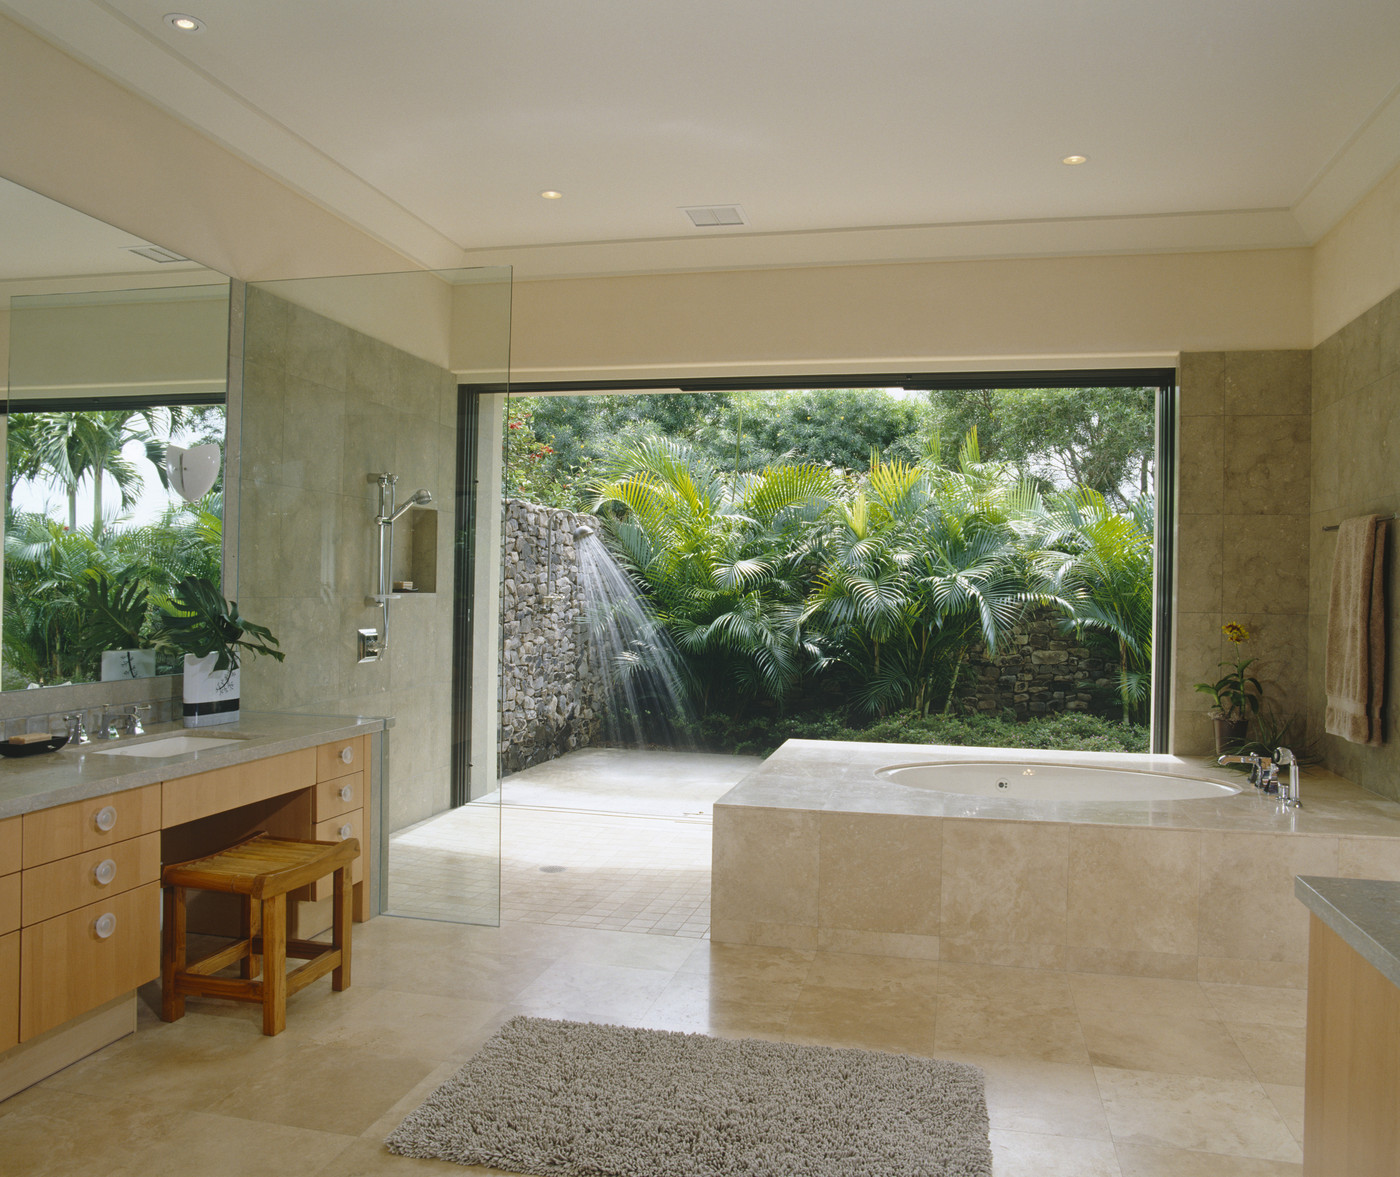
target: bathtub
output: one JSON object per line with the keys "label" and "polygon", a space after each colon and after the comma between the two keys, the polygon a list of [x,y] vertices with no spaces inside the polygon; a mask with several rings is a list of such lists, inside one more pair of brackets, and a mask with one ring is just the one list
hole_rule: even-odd
{"label": "bathtub", "polygon": [[1305,986],[1308,912],[1293,896],[1294,875],[1400,879],[1400,806],[1320,769],[1303,773],[1301,809],[1289,810],[1209,759],[790,740],[714,805],[711,937],[715,942],[878,954],[959,962],[1265,985]]}
{"label": "bathtub", "polygon": [[975,760],[928,762],[888,766],[877,770],[876,775],[903,787],[970,796],[1004,797],[1054,801],[1124,801],[1129,803],[1217,798],[1239,794],[1240,786],[1216,781],[1132,769],[1078,765]]}

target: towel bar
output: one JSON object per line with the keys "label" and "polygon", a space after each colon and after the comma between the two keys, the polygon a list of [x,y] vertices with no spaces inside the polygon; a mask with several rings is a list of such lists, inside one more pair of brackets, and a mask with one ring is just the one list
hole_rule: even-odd
{"label": "towel bar", "polygon": [[[1396,516],[1392,514],[1390,515],[1378,516],[1378,521],[1383,522],[1395,520]],[[1326,525],[1321,529],[1324,531],[1338,531],[1340,525]]]}

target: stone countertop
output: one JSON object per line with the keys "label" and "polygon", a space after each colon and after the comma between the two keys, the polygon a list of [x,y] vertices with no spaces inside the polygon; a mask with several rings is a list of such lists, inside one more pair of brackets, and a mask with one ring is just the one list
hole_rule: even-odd
{"label": "stone countertop", "polygon": [[[394,723],[383,717],[324,716],[244,712],[238,722],[191,729],[175,724],[153,725],[144,736],[66,746],[54,753],[0,760],[0,819],[24,813],[265,758],[363,734],[383,731]],[[234,744],[224,744],[202,751],[152,758],[101,754],[104,748],[128,747],[176,734],[238,741]]]}
{"label": "stone countertop", "polygon": [[[1400,838],[1400,805],[1367,791],[1325,769],[1306,769],[1301,776],[1301,809],[1283,809],[1277,798],[1250,787],[1245,775],[1217,765],[1212,759],[1159,755],[848,742],[820,740],[788,740],[759,767],[716,802],[717,807],[742,806],[834,812],[1096,824],[1162,828],[1391,837]],[[1022,798],[974,796],[907,787],[876,774],[879,769],[904,764],[971,761],[1112,768],[1207,780],[1242,789],[1237,795],[1214,798],[1141,802],[1034,800]]]}
{"label": "stone countertop", "polygon": [[1301,901],[1360,955],[1396,985],[1400,987],[1400,882],[1375,880],[1304,876],[1296,876],[1294,888],[1296,897]]}

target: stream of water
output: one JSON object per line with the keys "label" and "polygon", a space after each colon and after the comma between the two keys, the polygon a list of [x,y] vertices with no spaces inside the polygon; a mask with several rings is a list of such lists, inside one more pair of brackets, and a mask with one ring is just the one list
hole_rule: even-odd
{"label": "stream of water", "polygon": [[607,550],[600,536],[591,534],[578,541],[579,580],[584,593],[585,617],[593,661],[602,668],[605,696],[602,705],[606,741],[614,745],[684,747],[691,742],[681,734],[680,724],[693,718],[684,665],[669,633],[653,616],[644,597]]}

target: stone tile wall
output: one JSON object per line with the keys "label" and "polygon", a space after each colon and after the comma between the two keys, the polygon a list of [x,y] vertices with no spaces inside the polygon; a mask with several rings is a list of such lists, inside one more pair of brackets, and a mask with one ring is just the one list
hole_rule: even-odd
{"label": "stone tile wall", "polygon": [[1400,507],[1400,289],[1321,343],[1312,354],[1312,487],[1308,705],[1310,732],[1327,767],[1370,790],[1400,800],[1400,674],[1400,627],[1397,623],[1396,569],[1400,564],[1400,528],[1391,523],[1387,538],[1388,660],[1384,722],[1385,743],[1378,747],[1360,746],[1322,732],[1325,703],[1325,644],[1331,572],[1337,534],[1322,529],[1357,514],[1394,514]]}
{"label": "stone tile wall", "polygon": [[1194,684],[1220,678],[1219,663],[1235,653],[1220,627],[1229,620],[1243,624],[1252,636],[1244,651],[1259,660],[1252,669],[1263,683],[1266,702],[1280,716],[1296,715],[1306,723],[1309,611],[1311,408],[1311,353],[1305,350],[1183,353],[1179,366],[1178,515],[1171,751],[1179,755],[1209,754],[1214,748],[1209,696],[1194,691]]}
{"label": "stone tile wall", "polygon": [[[446,808],[449,801],[452,601],[457,415],[456,382],[451,373],[251,285],[247,289],[241,450],[238,603],[245,616],[274,630],[287,656],[282,664],[262,657],[245,662],[242,683],[245,709],[394,716],[389,828],[396,829]],[[385,470],[399,474],[399,503],[420,486],[433,492],[437,514],[437,591],[393,602],[392,641],[386,658],[376,663],[358,663],[357,629],[381,626],[379,609],[365,605],[376,584],[378,486],[366,477]],[[402,568],[417,510],[403,517],[396,529],[396,566]]]}
{"label": "stone tile wall", "polygon": [[1308,911],[1293,895],[1295,874],[1400,879],[1400,838],[1351,834],[1276,833],[817,811],[806,809],[716,804],[711,934],[715,942],[836,951],[1043,969],[1291,987],[1306,986]]}

